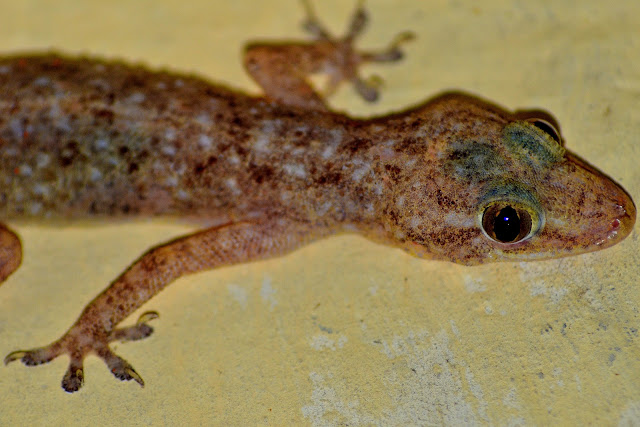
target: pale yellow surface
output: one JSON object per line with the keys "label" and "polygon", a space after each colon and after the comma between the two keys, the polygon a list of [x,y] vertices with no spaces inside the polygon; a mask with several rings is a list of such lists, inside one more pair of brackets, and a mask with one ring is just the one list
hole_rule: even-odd
{"label": "pale yellow surface", "polygon": [[[180,280],[142,308],[159,311],[155,335],[144,341],[113,346],[146,380],[146,388],[115,380],[98,358],[87,359],[85,387],[75,395],[64,394],[59,385],[67,364],[65,356],[44,367],[26,368],[17,363],[0,368],[0,425],[68,424],[89,425],[215,424],[220,425],[379,425],[460,424],[529,425],[559,424],[640,425],[640,330],[637,230],[624,242],[600,253],[538,263],[490,265],[472,268],[421,260],[354,236],[331,238],[275,260],[213,271]],[[541,107],[555,113],[569,147],[620,182],[638,202],[640,198],[640,30],[640,1],[482,1],[368,0],[372,26],[360,46],[383,46],[395,33],[409,28],[418,34],[402,64],[365,70],[382,75],[387,81],[380,104],[368,107],[346,89],[333,100],[338,107],[361,115],[398,109],[452,87],[480,94],[510,108]],[[82,52],[191,71],[250,90],[257,90],[241,70],[240,47],[248,39],[300,37],[301,8],[295,0],[172,1],[160,0],[73,1],[0,0],[0,52],[52,47],[65,52]],[[121,225],[67,228],[15,227],[23,239],[25,258],[22,268],[0,287],[0,353],[44,344],[60,336],[86,304],[146,248],[190,231],[187,227],[162,223],[133,223]],[[342,29],[355,1],[323,0],[316,9],[333,29]]]}

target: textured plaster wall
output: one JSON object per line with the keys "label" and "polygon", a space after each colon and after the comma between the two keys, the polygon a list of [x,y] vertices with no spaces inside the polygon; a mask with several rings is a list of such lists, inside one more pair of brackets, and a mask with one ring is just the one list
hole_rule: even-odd
{"label": "textured plaster wall", "polygon": [[[213,271],[180,280],[142,308],[161,312],[154,335],[146,341],[116,345],[116,351],[130,361],[147,382],[145,388],[115,380],[99,359],[86,360],[86,386],[76,395],[66,395],[58,386],[68,361],[63,357],[44,367],[28,369],[16,363],[0,369],[0,425],[55,424],[101,425],[190,423],[263,425],[552,424],[638,425],[640,421],[640,336],[638,269],[638,235],[635,231],[624,243],[600,253],[538,263],[490,265],[471,268],[414,259],[401,252],[352,236],[336,237],[312,245],[280,259]],[[372,26],[360,46],[381,46],[400,30],[412,29],[419,36],[408,48],[408,60],[396,66],[368,68],[387,80],[381,103],[367,107],[347,89],[332,100],[340,108],[360,115],[399,109],[448,88],[466,89],[510,108],[541,107],[552,111],[561,123],[567,146],[623,184],[636,201],[640,200],[639,136],[640,132],[640,3],[636,1],[462,1],[368,0]],[[300,37],[301,6],[294,0],[249,1],[89,0],[84,1],[0,0],[0,52],[52,48],[71,53],[82,52],[190,71],[249,90],[257,90],[241,70],[240,47],[248,39]],[[187,226],[158,222],[66,228],[16,227],[23,239],[25,258],[22,268],[0,287],[0,353],[44,344],[58,337],[75,319],[84,306],[146,248],[189,231]],[[324,0],[317,5],[318,14],[334,29],[343,28],[353,2]]]}

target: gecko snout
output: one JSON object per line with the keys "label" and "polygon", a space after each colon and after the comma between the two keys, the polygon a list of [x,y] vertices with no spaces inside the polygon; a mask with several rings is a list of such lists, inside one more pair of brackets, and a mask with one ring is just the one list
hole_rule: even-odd
{"label": "gecko snout", "polygon": [[615,187],[615,191],[616,195],[612,201],[613,206],[612,215],[608,217],[606,221],[601,227],[596,234],[597,238],[595,245],[601,248],[609,247],[623,240],[632,232],[636,219],[636,208],[632,200],[622,188],[612,183]]}

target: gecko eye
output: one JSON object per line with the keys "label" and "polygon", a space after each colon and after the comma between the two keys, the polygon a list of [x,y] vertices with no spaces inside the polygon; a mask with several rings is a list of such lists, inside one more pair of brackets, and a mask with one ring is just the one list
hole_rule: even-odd
{"label": "gecko eye", "polygon": [[562,140],[559,132],[551,123],[543,119],[537,118],[531,118],[526,120],[528,122],[532,124],[536,127],[550,136],[554,140],[558,143],[562,145]]}
{"label": "gecko eye", "polygon": [[516,243],[530,237],[532,231],[533,225],[532,217],[528,211],[520,206],[505,201],[492,204],[485,209],[482,218],[482,227],[487,236],[493,240],[500,243]]}

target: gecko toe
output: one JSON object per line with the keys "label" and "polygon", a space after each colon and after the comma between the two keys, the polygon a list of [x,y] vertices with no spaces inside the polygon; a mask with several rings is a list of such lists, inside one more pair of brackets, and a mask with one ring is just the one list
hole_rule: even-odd
{"label": "gecko toe", "polygon": [[77,361],[72,361],[69,367],[62,380],[61,385],[66,392],[71,393],[78,391],[82,386],[84,382],[84,373],[82,363]]}
{"label": "gecko toe", "polygon": [[120,328],[113,330],[109,336],[109,341],[131,341],[143,339],[149,336],[153,333],[153,328],[146,323],[159,317],[157,312],[150,311],[142,314],[137,321],[135,325],[128,327]]}
{"label": "gecko toe", "polygon": [[118,357],[117,363],[109,364],[109,368],[114,376],[122,381],[127,381],[134,380],[142,387],[144,387],[144,382],[140,375],[138,374],[130,364],[123,359]]}
{"label": "gecko toe", "polygon": [[108,368],[114,376],[122,381],[127,381],[134,380],[142,387],[144,387],[144,382],[140,375],[135,370],[126,360],[117,355],[107,348],[100,352],[99,355],[107,365]]}
{"label": "gecko toe", "polygon": [[43,348],[41,348],[30,350],[20,350],[12,352],[5,357],[4,361],[5,365],[16,360],[21,360],[25,366],[35,366],[50,362],[52,360],[59,354],[48,347]]}

